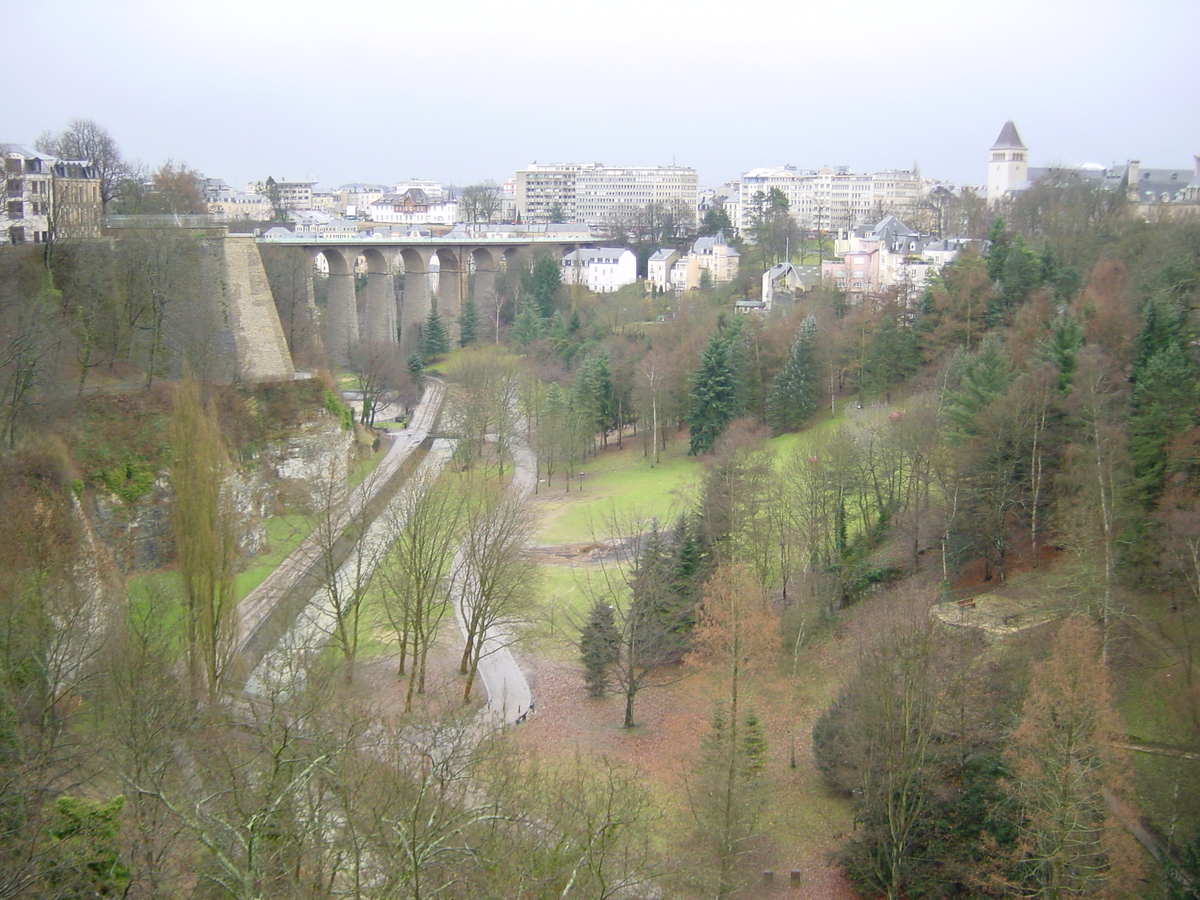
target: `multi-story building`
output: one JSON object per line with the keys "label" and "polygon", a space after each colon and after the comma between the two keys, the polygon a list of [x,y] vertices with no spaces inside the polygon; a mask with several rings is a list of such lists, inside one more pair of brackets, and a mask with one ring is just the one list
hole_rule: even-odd
{"label": "multi-story building", "polygon": [[235,190],[222,179],[208,177],[205,181],[205,197],[210,215],[226,221],[263,221],[269,219],[272,213],[270,201],[260,194]]}
{"label": "multi-story building", "polygon": [[921,194],[921,177],[913,170],[888,170],[874,174],[854,173],[844,166],[814,170],[800,170],[792,166],[752,169],[743,175],[739,183],[738,227],[744,230],[753,226],[755,217],[762,205],[768,202],[773,190],[778,189],[787,199],[791,215],[803,229],[829,231],[842,228],[853,228],[889,213],[903,213],[915,207]]}
{"label": "multi-story building", "polygon": [[[313,208],[313,190],[316,180],[296,180],[281,179],[273,181],[278,194],[280,203],[283,208],[289,210],[308,210]],[[247,193],[258,193],[265,192],[266,181],[247,185]]]}
{"label": "multi-story building", "polygon": [[694,227],[696,222],[698,179],[694,168],[677,166],[661,167],[610,167],[597,165],[580,169],[576,176],[576,213],[578,220],[593,226],[601,226],[611,221],[616,213],[622,210],[640,210],[655,204],[672,211],[687,229]]}
{"label": "multi-story building", "polygon": [[535,162],[529,166],[516,172],[514,182],[517,215],[525,223],[546,223],[554,221],[573,222],[579,221],[576,212],[576,185],[577,173],[583,166],[579,164],[542,165]]}
{"label": "multi-story building", "polygon": [[623,286],[636,283],[636,257],[629,249],[608,247],[591,249],[579,249],[565,255],[561,260],[562,283],[567,284],[583,284],[593,292],[613,292]]}
{"label": "multi-story building", "polygon": [[642,209],[653,203],[673,207],[688,226],[694,225],[697,205],[698,179],[694,168],[678,166],[641,167],[609,167],[599,163],[546,165],[534,164],[517,172],[514,181],[516,210],[523,222],[542,223],[557,220],[582,222],[592,226],[601,226],[612,220],[614,211]]}
{"label": "multi-story building", "polygon": [[87,162],[59,160],[14,144],[0,144],[0,157],[3,161],[4,183],[4,203],[0,210],[0,236],[8,243],[43,243],[62,238],[90,238],[99,236],[102,205],[100,198],[100,180],[97,170]]}
{"label": "multi-story building", "polygon": [[422,188],[410,188],[400,193],[387,193],[367,206],[366,217],[373,222],[406,224],[451,225],[457,221],[458,202],[445,200],[444,196],[436,200],[431,198]]}

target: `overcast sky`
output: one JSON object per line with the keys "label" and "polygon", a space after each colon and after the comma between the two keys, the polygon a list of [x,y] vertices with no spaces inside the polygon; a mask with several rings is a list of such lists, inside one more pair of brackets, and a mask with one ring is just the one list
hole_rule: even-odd
{"label": "overcast sky", "polygon": [[1200,146],[1200,0],[901,0],[813,3],[808,0],[601,0],[597,2],[414,0],[13,0],[2,5],[7,87],[0,95],[0,140],[26,144],[80,116],[107,126],[126,154],[155,167],[170,157],[241,188],[249,179],[313,177],[326,187],[353,181],[392,183],[412,176],[463,184],[490,178],[501,182],[530,162],[599,161],[609,165],[687,164],[698,169],[701,185],[718,185],[753,167],[789,163],[804,168],[844,164],[859,172],[919,165],[924,174],[963,183],[983,183],[988,150],[1006,119],[1014,120],[1035,164],[1142,161],[1143,166],[1189,168]]}

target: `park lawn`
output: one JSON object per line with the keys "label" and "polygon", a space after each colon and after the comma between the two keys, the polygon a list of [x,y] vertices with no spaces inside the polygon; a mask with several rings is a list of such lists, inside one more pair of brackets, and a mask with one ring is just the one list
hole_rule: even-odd
{"label": "park lawn", "polygon": [[540,590],[533,625],[527,636],[539,652],[549,657],[556,657],[564,653],[572,657],[576,654],[575,648],[580,628],[585,621],[594,598],[586,585],[591,567],[579,567],[566,564],[542,563],[538,573]]}
{"label": "park lawn", "polygon": [[534,540],[543,545],[580,543],[613,537],[613,522],[624,524],[656,518],[664,522],[683,512],[690,502],[703,470],[698,458],[686,456],[686,440],[680,435],[660,457],[660,463],[652,468],[637,439],[629,439],[621,451],[612,446],[582,464],[583,478],[573,482],[572,492],[538,504],[542,522]]}

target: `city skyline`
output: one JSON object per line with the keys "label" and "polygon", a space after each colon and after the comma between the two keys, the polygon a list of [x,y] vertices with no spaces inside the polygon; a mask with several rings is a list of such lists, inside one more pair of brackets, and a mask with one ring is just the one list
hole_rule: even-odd
{"label": "city skyline", "polygon": [[59,131],[73,118],[92,118],[110,131],[126,155],[154,167],[170,158],[237,187],[264,177],[313,178],[323,186],[421,177],[461,185],[488,179],[502,182],[530,163],[596,162],[614,166],[694,166],[703,186],[716,186],[758,166],[847,166],[861,173],[919,165],[923,174],[961,184],[983,184],[987,149],[1006,120],[1014,119],[1036,165],[1123,164],[1131,157],[1151,166],[1187,168],[1200,150],[1200,64],[1184,44],[1200,22],[1200,7],[1182,0],[1154,0],[1133,14],[1116,2],[1011,2],[999,7],[926,0],[900,7],[869,1],[850,12],[816,7],[670,2],[644,6],[618,0],[599,8],[566,7],[537,0],[519,10],[468,0],[425,6],[368,0],[345,10],[308,2],[186,2],[168,11],[145,0],[118,0],[102,5],[54,0],[6,12],[9,34],[26,36],[10,50],[10,68],[31,75],[35,89],[7,93],[2,140],[31,145],[43,131]]}

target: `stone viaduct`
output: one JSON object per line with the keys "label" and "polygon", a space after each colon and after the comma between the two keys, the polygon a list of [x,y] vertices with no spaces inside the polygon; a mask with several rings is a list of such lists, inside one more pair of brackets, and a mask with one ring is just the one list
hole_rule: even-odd
{"label": "stone viaduct", "polygon": [[[410,347],[418,324],[428,316],[435,303],[450,330],[461,311],[464,300],[470,295],[482,312],[495,296],[495,276],[519,251],[534,246],[545,247],[560,256],[578,244],[546,239],[478,238],[473,239],[280,236],[258,237],[258,247],[265,260],[288,253],[303,255],[310,308],[312,301],[311,275],[317,256],[323,256],[328,269],[328,295],[322,331],[325,349],[335,362],[344,362],[349,348],[359,341],[398,343]],[[358,298],[355,287],[356,266],[360,257],[365,261],[366,281],[364,296]],[[402,302],[397,303],[396,275],[403,273]],[[436,293],[433,288],[431,265],[435,255],[438,261]]]}

